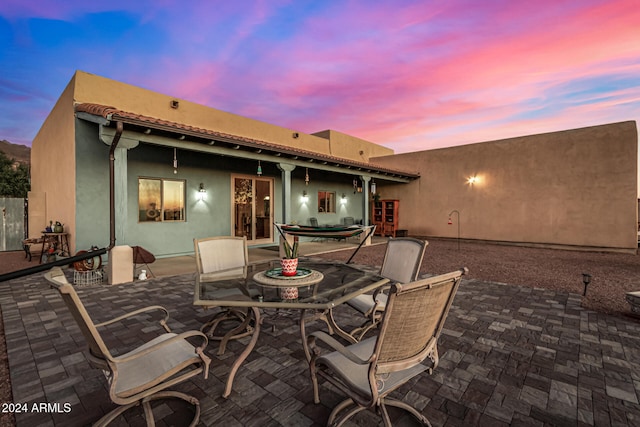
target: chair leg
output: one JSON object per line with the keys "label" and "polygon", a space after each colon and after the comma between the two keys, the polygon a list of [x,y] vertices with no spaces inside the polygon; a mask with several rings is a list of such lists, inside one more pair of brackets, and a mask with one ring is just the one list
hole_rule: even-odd
{"label": "chair leg", "polygon": [[189,427],[194,427],[198,424],[200,417],[200,407],[198,399],[192,396],[180,392],[164,390],[154,394],[143,399],[129,404],[117,407],[112,411],[105,415],[92,426],[97,427],[103,427],[108,425],[129,409],[142,404],[144,411],[147,426],[154,426],[155,423],[150,403],[155,400],[173,398],[184,400],[195,407],[195,415]]}
{"label": "chair leg", "polygon": [[432,426],[429,420],[415,408],[408,404],[398,400],[389,398],[383,398],[380,407],[382,408],[386,414],[386,406],[393,406],[404,410],[410,413],[419,421],[425,426],[432,427]]}
{"label": "chair leg", "polygon": [[[249,312],[250,308],[247,313],[241,312],[235,309],[229,309],[216,314],[211,319],[200,328],[200,331],[205,333],[210,339],[221,341],[218,352],[218,356],[224,354],[228,340],[239,339],[248,336],[254,333],[255,328],[250,325],[252,318]],[[232,321],[241,322],[241,324],[222,335],[215,336],[215,331],[219,325],[226,321]]]}
{"label": "chair leg", "polygon": [[258,307],[251,307],[250,310],[254,317],[255,327],[250,341],[245,349],[238,357],[232,366],[225,387],[222,397],[226,398],[230,395],[232,388],[234,378],[240,366],[252,351],[258,339],[260,331],[260,326],[262,321]]}
{"label": "chair leg", "polygon": [[[367,409],[367,408],[355,404],[355,403],[351,398],[347,398],[337,405],[332,411],[329,417],[327,422],[327,426],[333,426],[337,427],[341,426],[352,417],[358,413],[362,411]],[[336,419],[339,413],[346,409],[350,407],[350,406],[354,406],[352,408]]]}

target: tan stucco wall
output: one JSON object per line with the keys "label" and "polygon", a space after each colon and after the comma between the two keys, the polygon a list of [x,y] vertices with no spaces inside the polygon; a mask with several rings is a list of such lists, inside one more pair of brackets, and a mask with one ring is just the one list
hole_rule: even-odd
{"label": "tan stucco wall", "polygon": [[[637,249],[637,189],[638,135],[635,121],[625,122],[441,149],[402,154],[374,159],[375,164],[420,172],[422,178],[407,185],[386,186],[381,188],[382,198],[400,198],[400,226],[414,235],[457,238],[457,215],[452,215],[453,225],[446,224],[451,210],[460,211],[461,237],[470,239],[633,250]],[[471,185],[466,182],[470,176],[478,176],[479,182]]]}
{"label": "tan stucco wall", "polygon": [[330,144],[330,154],[334,156],[355,160],[363,162],[368,162],[370,158],[390,155],[395,154],[393,150],[367,141],[356,137],[333,130],[323,130],[312,134],[329,140]]}
{"label": "tan stucco wall", "polygon": [[[368,156],[363,159],[360,150],[367,154],[372,153],[377,156],[392,154],[393,151],[367,141],[338,133],[334,134],[341,142],[333,142],[327,138],[328,133],[320,136],[308,134],[298,131],[251,119],[138,87],[80,71],[75,74],[76,87],[74,100],[78,103],[93,103],[112,106],[122,110],[206,129],[237,135],[277,144],[345,158],[358,161],[368,161]],[[170,107],[171,100],[179,100],[179,108],[175,109]],[[344,145],[339,154],[334,153],[337,145]]]}
{"label": "tan stucco wall", "polygon": [[[75,240],[74,235],[75,221],[75,141],[73,99],[74,80],[73,78],[62,94],[32,142],[31,157],[31,183],[32,193],[37,194],[38,208],[33,217],[29,216],[29,229],[32,236],[36,235],[49,225],[49,221],[59,221],[65,225],[65,231],[69,232],[69,240],[71,252],[75,252]],[[44,223],[42,208],[44,200]]]}

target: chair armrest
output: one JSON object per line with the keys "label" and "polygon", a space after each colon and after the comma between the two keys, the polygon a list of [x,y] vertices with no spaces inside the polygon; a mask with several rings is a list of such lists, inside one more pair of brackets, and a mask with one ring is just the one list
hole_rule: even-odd
{"label": "chair armrest", "polygon": [[158,310],[164,312],[164,319],[160,320],[160,323],[164,328],[167,332],[171,332],[167,324],[167,320],[169,319],[169,313],[165,308],[161,306],[155,305],[136,310],[117,317],[107,321],[95,324],[96,327],[104,326],[115,323],[124,319],[138,315],[147,312]]}
{"label": "chair armrest", "polygon": [[307,338],[307,342],[310,349],[316,357],[319,355],[319,348],[316,344],[317,339],[324,342],[334,350],[343,355],[351,361],[357,364],[365,365],[371,363],[371,359],[363,359],[359,357],[352,352],[345,346],[326,333],[321,331],[317,331],[310,334]]}
{"label": "chair armrest", "polygon": [[385,292],[386,292],[391,289],[391,285],[387,283],[388,284],[383,285],[378,288],[376,288],[373,294],[374,301],[378,302],[377,301],[377,297],[380,293]]}
{"label": "chair armrest", "polygon": [[134,360],[147,354],[155,351],[172,343],[172,342],[185,340],[187,338],[196,336],[203,338],[203,343],[199,346],[194,348],[194,353],[196,353],[203,357],[208,359],[204,354],[204,350],[208,344],[208,339],[206,335],[199,331],[186,331],[148,347],[134,353],[127,356],[108,356],[108,359],[114,362],[126,362]]}

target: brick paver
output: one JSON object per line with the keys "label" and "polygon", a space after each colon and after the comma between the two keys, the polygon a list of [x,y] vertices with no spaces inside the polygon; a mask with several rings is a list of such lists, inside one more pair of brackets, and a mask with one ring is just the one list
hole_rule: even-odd
{"label": "brick paver", "polygon": [[[640,324],[636,319],[602,314],[582,309],[578,295],[465,279],[456,297],[439,344],[441,363],[432,376],[425,374],[395,392],[427,415],[435,426],[640,426]],[[40,274],[0,284],[0,302],[4,320],[14,403],[27,403],[28,412],[15,414],[18,426],[80,426],[92,423],[114,406],[109,400],[103,373],[90,367],[85,357],[83,337],[58,296]],[[230,342],[226,355],[216,356],[217,345],[213,342],[208,351],[213,360],[209,379],[197,378],[176,387],[200,398],[202,426],[319,426],[325,423],[332,406],[342,398],[325,384],[321,389],[322,404],[315,406],[297,327],[285,320],[274,330],[265,326],[255,349],[239,372],[230,398],[220,397],[228,369],[246,341]],[[153,303],[170,309],[170,325],[175,332],[198,328],[213,312],[192,307],[193,275],[189,274],[124,285],[79,288],[79,293],[96,323]],[[104,334],[109,345],[130,348],[157,331],[152,315],[125,322],[125,327],[109,326]],[[158,425],[184,425],[191,409],[184,404],[164,401],[155,409]],[[354,323],[353,313],[345,306],[337,310],[341,323]],[[141,425],[140,413],[132,413],[118,425]],[[400,425],[416,425],[412,418],[397,412],[391,413]],[[377,419],[366,412],[359,415],[358,425],[369,425]],[[38,413],[41,403],[51,404]],[[65,412],[63,404],[70,404],[70,412]]]}

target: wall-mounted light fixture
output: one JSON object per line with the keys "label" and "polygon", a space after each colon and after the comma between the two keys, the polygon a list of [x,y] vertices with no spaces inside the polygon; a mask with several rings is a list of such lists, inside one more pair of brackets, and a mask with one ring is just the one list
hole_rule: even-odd
{"label": "wall-mounted light fixture", "polygon": [[170,103],[170,107],[174,109],[178,109],[179,107],[179,101],[177,100],[171,100]]}
{"label": "wall-mounted light fixture", "polygon": [[302,194],[302,198],[301,199],[303,203],[307,203],[308,201],[308,195],[306,190],[303,190]]}
{"label": "wall-mounted light fixture", "polygon": [[259,176],[261,176],[263,172],[262,173],[261,163],[259,159],[258,164],[257,170],[256,174]]}
{"label": "wall-mounted light fixture", "polygon": [[478,183],[479,183],[480,180],[479,177],[475,176],[471,176],[467,179],[467,183],[471,185]]}
{"label": "wall-mounted light fixture", "polygon": [[371,187],[371,193],[374,194],[376,193],[377,187],[377,186],[374,180],[372,178]]}
{"label": "wall-mounted light fixture", "polygon": [[203,183],[201,182],[199,185],[199,200],[201,201],[205,199],[206,194],[206,190],[204,187]]}
{"label": "wall-mounted light fixture", "polygon": [[346,195],[345,193],[342,193],[341,198],[341,204],[346,204],[347,200]]}

